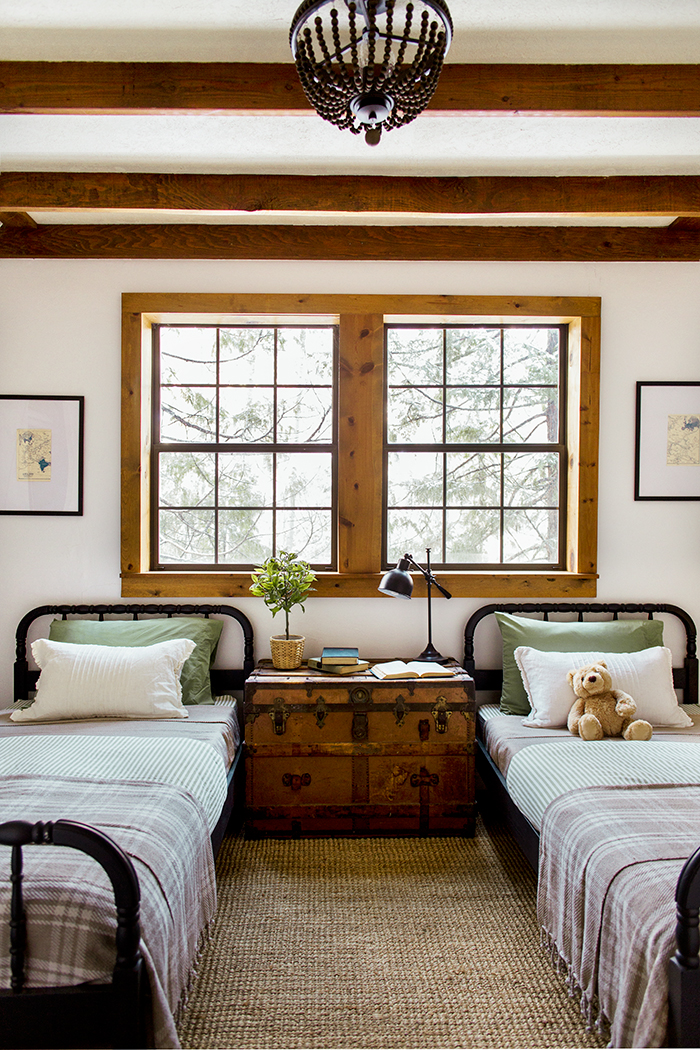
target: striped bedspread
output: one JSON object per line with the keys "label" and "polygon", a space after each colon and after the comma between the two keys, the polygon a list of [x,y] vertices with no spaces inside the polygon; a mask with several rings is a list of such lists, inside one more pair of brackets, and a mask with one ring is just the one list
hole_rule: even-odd
{"label": "striped bedspread", "polygon": [[202,807],[210,835],[216,824],[227,795],[226,768],[221,755],[209,744],[199,740],[152,737],[114,736],[105,737],[73,735],[0,737],[0,770],[3,777],[21,774],[39,776],[49,773],[56,776],[105,781],[127,781],[170,784],[193,796]]}
{"label": "striped bedspread", "polygon": [[700,844],[700,786],[641,786],[594,787],[565,794],[550,804],[541,826],[538,896],[538,918],[552,949],[565,963],[573,990],[581,995],[583,1010],[592,1024],[597,1020],[610,1026],[611,1047],[655,1047],[664,1045],[667,1021],[667,964],[675,949],[675,886],[684,862]]}
{"label": "striped bedspread", "polygon": [[700,742],[697,738],[680,742],[676,740],[625,741],[620,739],[607,739],[599,741],[582,741],[571,737],[526,747],[516,753],[510,761],[506,781],[509,794],[520,810],[537,829],[541,828],[545,810],[554,799],[568,792],[601,785],[700,784]]}
{"label": "striped bedspread", "polygon": [[[216,908],[216,888],[212,850],[205,814],[200,802],[182,787],[153,782],[47,775],[4,775],[0,780],[0,821],[23,819],[33,822],[68,818],[95,826],[113,838],[133,860],[140,884],[142,947],[152,992],[156,1047],[178,1048],[175,1017],[185,998],[200,947]],[[27,983],[29,987],[66,985],[92,981],[109,982],[114,965],[116,916],[110,881],[99,865],[76,850],[51,846],[31,846],[24,849],[24,894],[28,925],[27,944]],[[9,915],[10,847],[0,847],[0,911]],[[9,923],[0,923],[0,986],[9,987]]]}
{"label": "striped bedspread", "polygon": [[236,701],[230,698],[227,704],[218,701],[213,705],[189,706],[187,720],[171,719],[127,720],[123,719],[90,719],[51,723],[15,723],[10,720],[11,708],[0,710],[0,737],[32,736],[37,738],[62,736],[127,737],[148,739],[163,738],[199,740],[209,744],[218,751],[228,769],[232,763],[240,742],[240,736],[236,710]]}

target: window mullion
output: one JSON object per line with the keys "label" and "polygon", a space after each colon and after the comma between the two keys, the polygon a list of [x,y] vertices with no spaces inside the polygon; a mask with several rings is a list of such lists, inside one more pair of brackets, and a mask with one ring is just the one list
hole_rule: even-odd
{"label": "window mullion", "polygon": [[371,573],[380,571],[382,548],[382,495],[384,416],[384,330],[382,314],[341,314],[339,333],[338,521],[338,558],[340,572]]}

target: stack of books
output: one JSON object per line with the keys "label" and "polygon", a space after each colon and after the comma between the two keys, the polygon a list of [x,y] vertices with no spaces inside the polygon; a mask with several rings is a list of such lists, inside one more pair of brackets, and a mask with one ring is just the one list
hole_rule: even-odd
{"label": "stack of books", "polygon": [[321,657],[313,657],[308,660],[309,667],[326,673],[342,675],[355,673],[369,668],[369,662],[359,659],[358,648],[348,647],[324,647]]}

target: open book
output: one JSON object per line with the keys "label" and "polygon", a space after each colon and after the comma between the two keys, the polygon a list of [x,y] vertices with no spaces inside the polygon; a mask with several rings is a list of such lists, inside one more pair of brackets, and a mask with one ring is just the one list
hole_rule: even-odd
{"label": "open book", "polygon": [[401,660],[395,660],[386,663],[374,664],[370,669],[371,673],[381,679],[422,678],[433,677],[453,677],[453,671],[439,664],[425,661],[415,661],[405,662]]}

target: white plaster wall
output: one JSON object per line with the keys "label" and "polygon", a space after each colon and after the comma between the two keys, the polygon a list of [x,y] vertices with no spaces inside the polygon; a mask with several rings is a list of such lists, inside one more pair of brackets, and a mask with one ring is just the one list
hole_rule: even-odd
{"label": "white plaster wall", "polygon": [[[10,701],[15,625],[25,612],[40,604],[119,601],[120,419],[120,297],[122,292],[362,292],[602,296],[602,364],[598,598],[605,600],[656,600],[682,605],[700,624],[700,502],[634,502],[633,495],[636,380],[700,380],[700,266],[696,264],[507,264],[112,261],[21,261],[0,260],[0,393],[85,395],[85,504],[83,517],[0,516],[0,702]],[[309,654],[325,644],[356,644],[370,656],[416,655],[426,642],[426,611],[424,601],[396,602],[378,595],[375,599],[309,599],[306,613],[293,612],[292,628],[306,635]],[[433,604],[434,642],[443,653],[461,655],[463,626],[471,611],[487,600],[437,598]],[[266,656],[273,622],[261,601],[251,598],[239,603],[256,628],[256,657]]]}

